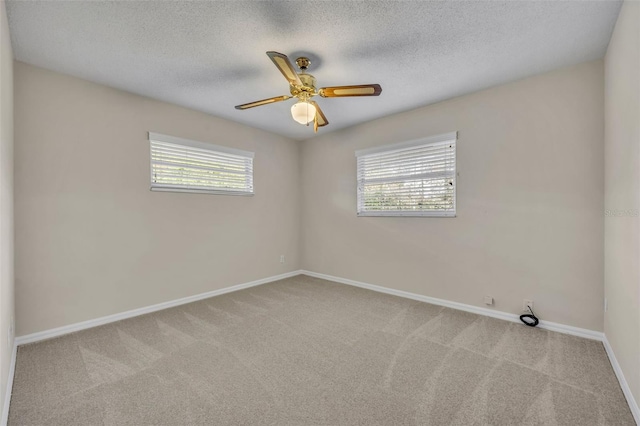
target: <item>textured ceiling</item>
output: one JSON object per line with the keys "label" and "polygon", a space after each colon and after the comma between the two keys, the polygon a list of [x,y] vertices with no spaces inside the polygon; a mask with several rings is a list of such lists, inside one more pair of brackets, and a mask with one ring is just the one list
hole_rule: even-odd
{"label": "textured ceiling", "polygon": [[174,103],[297,139],[312,138],[313,130],[293,122],[289,110],[293,100],[243,111],[234,110],[234,105],[288,93],[288,84],[265,54],[268,50],[279,51],[294,59],[302,53],[313,59],[309,72],[317,78],[319,86],[378,83],[384,88],[380,97],[318,99],[330,123],[320,134],[553,69],[603,57],[621,5],[620,1],[418,1],[414,2],[296,1],[227,1],[197,2],[169,1],[72,2],[8,1],[7,6],[14,54],[17,60],[160,100]]}

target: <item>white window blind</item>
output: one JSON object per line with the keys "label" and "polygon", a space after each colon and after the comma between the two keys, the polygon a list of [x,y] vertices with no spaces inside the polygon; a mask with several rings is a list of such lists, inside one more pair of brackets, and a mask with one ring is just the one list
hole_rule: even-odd
{"label": "white window blind", "polygon": [[357,212],[359,216],[456,216],[456,149],[457,131],[414,141],[357,151]]}
{"label": "white window blind", "polygon": [[151,190],[162,191],[192,192],[234,195],[250,195],[254,194],[253,183],[253,153],[196,141],[149,132],[151,160]]}

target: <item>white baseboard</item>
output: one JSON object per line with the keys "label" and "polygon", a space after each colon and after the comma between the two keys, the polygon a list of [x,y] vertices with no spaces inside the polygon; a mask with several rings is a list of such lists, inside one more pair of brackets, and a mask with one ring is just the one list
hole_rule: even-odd
{"label": "white baseboard", "polygon": [[[519,316],[514,314],[422,295],[320,273],[304,270],[296,270],[291,272],[216,290],[128,311],[30,334],[16,337],[15,342],[16,346],[35,342],[114,322],[133,317],[232,292],[302,274],[380,292],[464,311],[514,322],[520,323]],[[604,341],[604,333],[547,321],[541,320],[539,324],[540,328],[600,341]]]}
{"label": "white baseboard", "polygon": [[[465,304],[431,297],[408,292],[366,283],[344,278],[303,270],[300,273],[314,277],[367,289],[388,294],[441,306],[505,320],[513,322],[520,323],[519,315]],[[595,340],[602,341],[604,337],[604,333],[595,331],[561,324],[547,321],[540,320],[538,327],[548,330]]]}
{"label": "white baseboard", "polygon": [[615,355],[614,351],[605,335],[603,341],[605,349],[621,387],[635,420],[636,424],[640,425],[640,409],[633,395]]}
{"label": "white baseboard", "polygon": [[32,343],[110,323],[173,307],[228,293],[299,275],[301,271],[290,272],[224,288],[153,305],[124,312],[81,322],[30,334],[16,337],[15,342],[16,346]]}
{"label": "white baseboard", "polygon": [[8,422],[9,410],[12,392],[17,352],[17,345],[14,340],[13,347],[11,353],[11,357],[8,375],[7,380],[6,390],[4,402],[2,409],[2,416],[0,420],[0,426],[6,426]]}

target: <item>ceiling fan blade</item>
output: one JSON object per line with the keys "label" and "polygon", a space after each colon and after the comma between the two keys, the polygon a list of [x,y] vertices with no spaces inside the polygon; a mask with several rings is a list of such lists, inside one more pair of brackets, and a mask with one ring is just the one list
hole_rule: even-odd
{"label": "ceiling fan blade", "polygon": [[310,101],[308,102],[315,106],[316,110],[316,116],[314,122],[314,128],[317,133],[317,128],[315,127],[322,127],[328,125],[329,123],[326,117],[319,106],[315,101]]}
{"label": "ceiling fan blade", "polygon": [[273,51],[268,51],[266,53],[290,84],[294,86],[301,86],[302,84],[300,79],[293,66],[286,55]]}
{"label": "ceiling fan blade", "polygon": [[282,96],[274,97],[253,102],[235,106],[235,109],[243,110],[255,107],[283,101],[287,100],[291,98],[291,96],[284,95]]}
{"label": "ceiling fan blade", "polygon": [[379,96],[382,91],[380,84],[369,84],[367,85],[339,86],[333,87],[328,87],[319,89],[318,94],[323,97],[340,97],[363,96]]}

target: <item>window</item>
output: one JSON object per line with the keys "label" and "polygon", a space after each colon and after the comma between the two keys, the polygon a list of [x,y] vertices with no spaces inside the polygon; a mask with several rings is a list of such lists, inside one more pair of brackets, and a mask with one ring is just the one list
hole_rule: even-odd
{"label": "window", "polygon": [[357,151],[357,212],[359,216],[456,216],[456,148],[457,132],[454,132],[418,140]]}
{"label": "window", "polygon": [[253,153],[210,144],[158,134],[149,132],[149,136],[151,156],[151,191],[166,191],[189,192],[236,195],[253,195]]}

